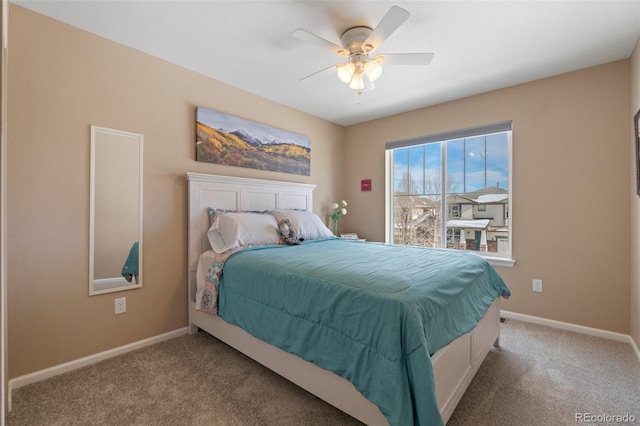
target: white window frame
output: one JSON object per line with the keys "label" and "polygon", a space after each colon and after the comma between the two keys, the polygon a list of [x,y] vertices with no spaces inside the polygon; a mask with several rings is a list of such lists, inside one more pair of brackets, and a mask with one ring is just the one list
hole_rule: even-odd
{"label": "white window frame", "polygon": [[[493,128],[502,128],[508,125],[509,129],[499,130],[509,132],[508,141],[508,165],[509,171],[508,182],[508,198],[509,202],[507,206],[508,224],[508,253],[504,256],[500,256],[494,253],[480,252],[474,251],[474,253],[486,258],[488,262],[494,266],[513,267],[515,263],[513,256],[513,231],[511,218],[513,214],[512,195],[513,188],[512,145],[513,131],[511,127],[511,121],[494,124],[429,135],[422,137],[406,140],[390,142],[386,144],[385,157],[385,240],[388,245],[393,241],[393,191],[394,191],[392,149],[425,144],[432,142],[445,142],[469,136],[494,133]],[[441,231],[443,235],[442,242],[446,250],[446,227],[442,226]],[[446,179],[446,166],[443,162],[442,171],[443,179]],[[445,207],[446,197],[442,197],[443,201],[442,212],[446,211]],[[441,148],[444,152],[444,143]]]}

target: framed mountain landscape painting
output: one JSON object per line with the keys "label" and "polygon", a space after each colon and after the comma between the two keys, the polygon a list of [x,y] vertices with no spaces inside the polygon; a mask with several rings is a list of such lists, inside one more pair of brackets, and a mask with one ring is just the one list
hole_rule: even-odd
{"label": "framed mountain landscape painting", "polygon": [[304,175],[310,175],[310,162],[311,140],[306,136],[214,111],[201,107],[196,108],[196,160],[206,162],[242,167]]}

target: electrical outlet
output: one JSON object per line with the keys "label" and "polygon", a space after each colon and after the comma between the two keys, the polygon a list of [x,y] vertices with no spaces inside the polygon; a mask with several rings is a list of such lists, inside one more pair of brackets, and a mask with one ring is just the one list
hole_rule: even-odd
{"label": "electrical outlet", "polygon": [[542,292],[542,280],[538,279],[533,279],[533,291],[536,292]]}
{"label": "electrical outlet", "polygon": [[126,297],[122,297],[124,298],[114,299],[115,311],[115,315],[126,313]]}

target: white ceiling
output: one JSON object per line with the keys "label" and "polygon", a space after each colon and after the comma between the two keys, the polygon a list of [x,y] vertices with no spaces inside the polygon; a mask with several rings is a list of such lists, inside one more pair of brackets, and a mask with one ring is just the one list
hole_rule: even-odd
{"label": "white ceiling", "polygon": [[[630,57],[640,34],[640,1],[332,1],[122,1],[12,0],[16,4],[174,63],[263,97],[342,125],[349,125],[587,67]],[[393,5],[406,9],[412,15],[375,53],[435,52],[435,57],[430,66],[386,66],[373,91],[358,95],[331,72],[324,72],[300,82],[300,78],[342,61],[335,53],[293,38],[290,34],[300,27],[338,44],[344,30],[357,25],[375,26]]]}

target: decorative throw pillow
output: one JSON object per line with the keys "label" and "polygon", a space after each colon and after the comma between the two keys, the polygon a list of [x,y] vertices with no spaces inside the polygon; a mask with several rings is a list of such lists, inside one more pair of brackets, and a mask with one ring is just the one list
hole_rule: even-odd
{"label": "decorative throw pillow", "polygon": [[280,236],[279,244],[286,245],[299,245],[305,238],[299,238],[295,230],[291,227],[289,219],[286,218],[278,221],[278,229]]}

